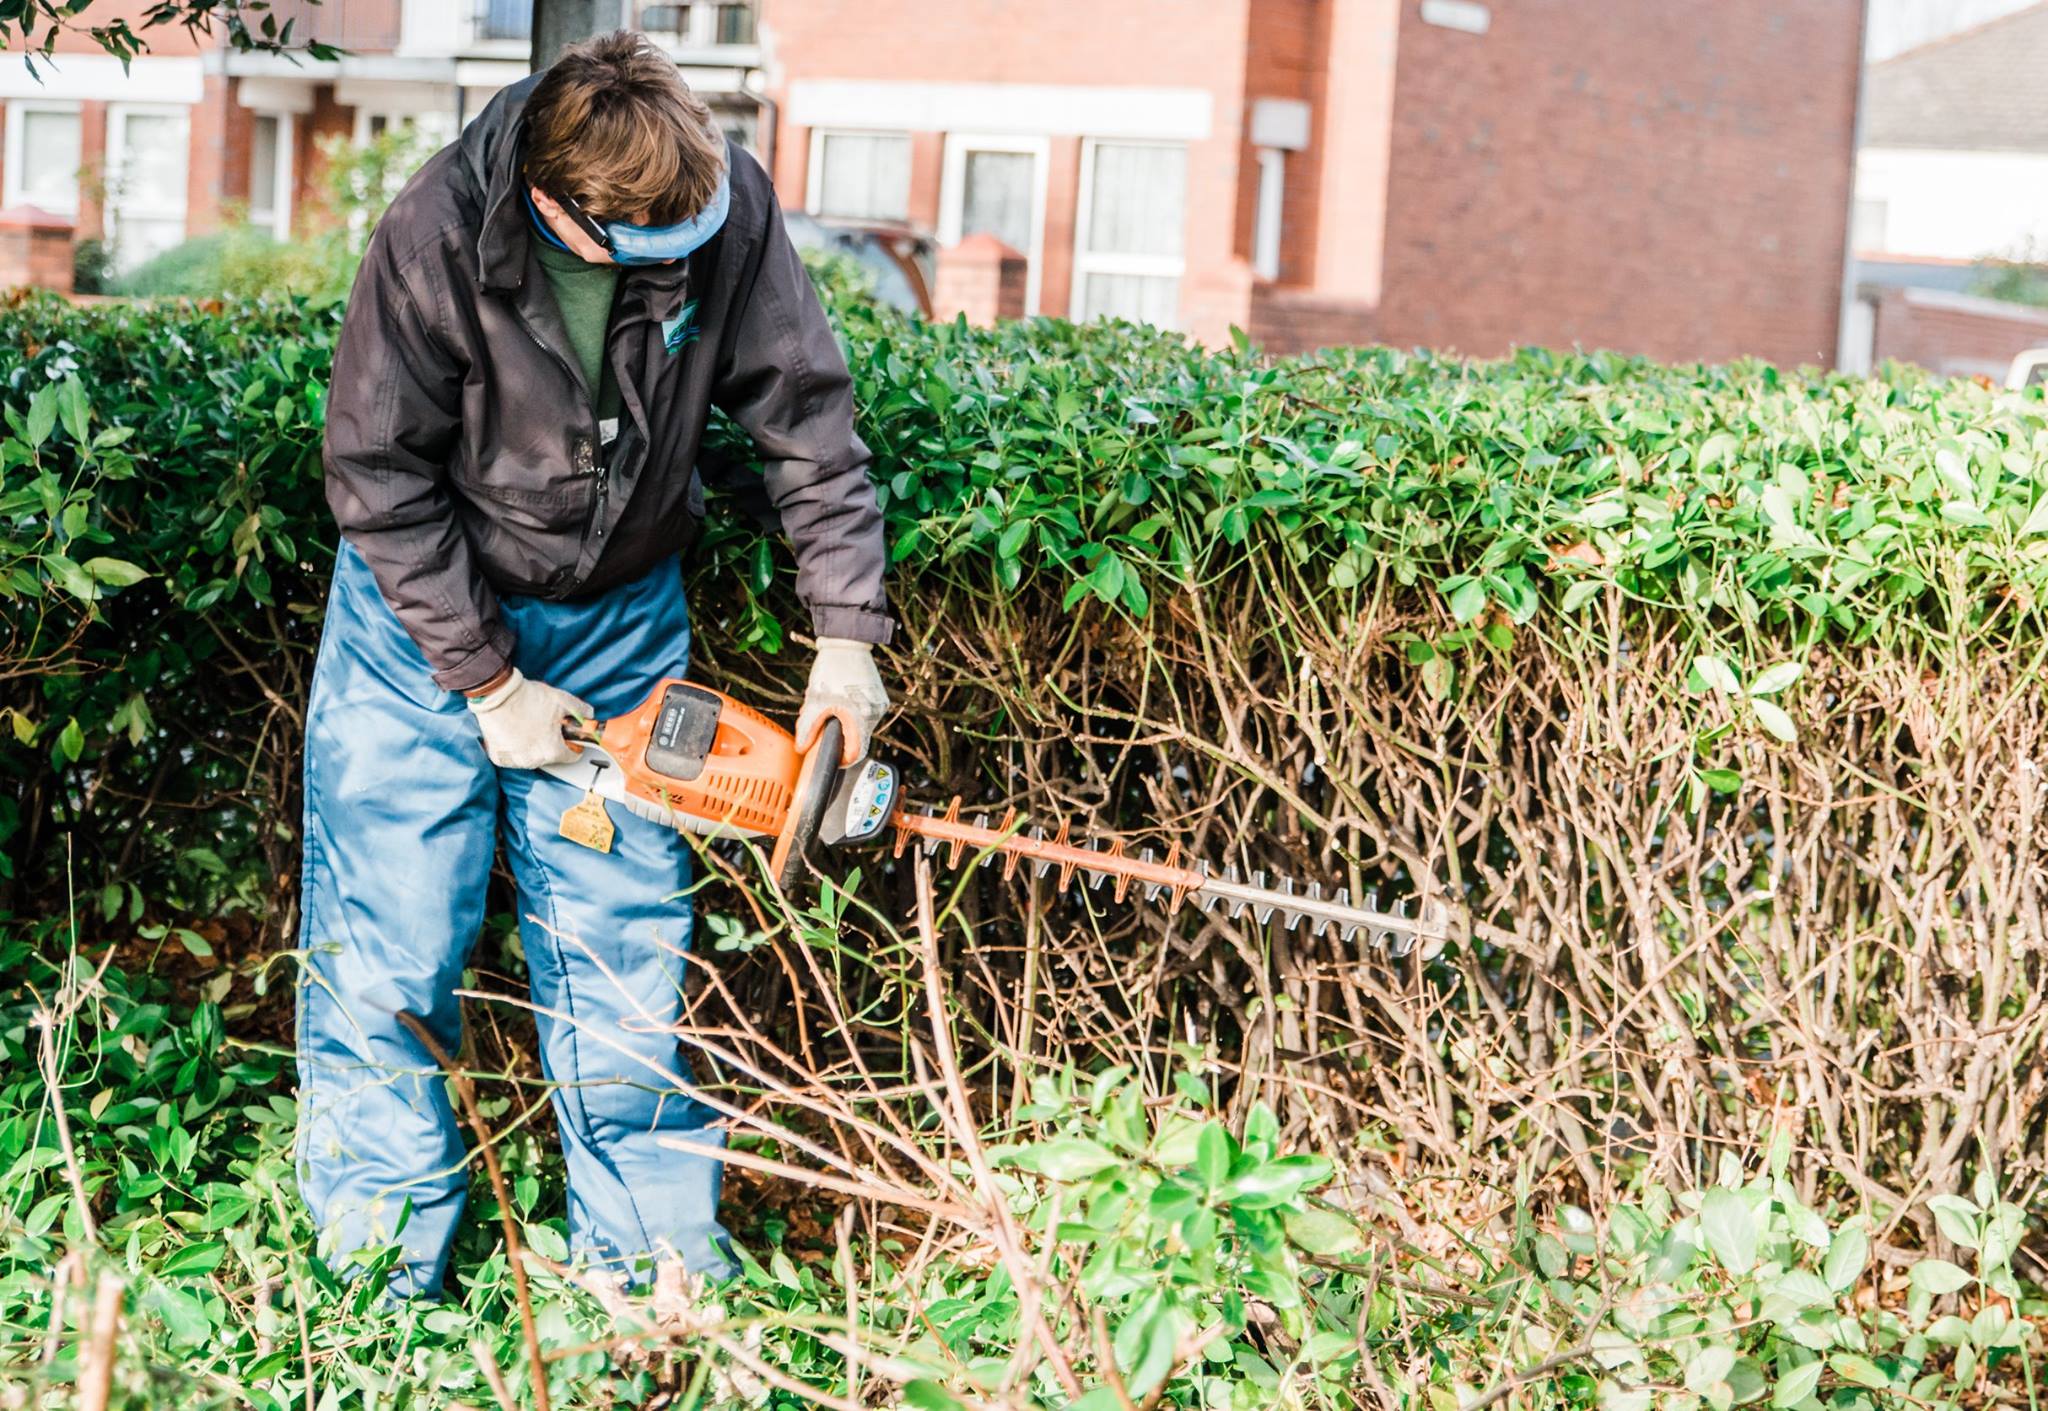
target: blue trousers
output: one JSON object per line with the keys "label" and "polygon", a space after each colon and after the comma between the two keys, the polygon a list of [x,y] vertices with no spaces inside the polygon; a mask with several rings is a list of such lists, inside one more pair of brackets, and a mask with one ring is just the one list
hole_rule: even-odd
{"label": "blue trousers", "polygon": [[[464,1145],[442,1076],[430,1054],[395,1016],[412,1011],[451,1055],[461,1047],[457,986],[483,921],[494,850],[502,840],[514,882],[540,1047],[566,1158],[572,1256],[639,1274],[647,1259],[679,1256],[692,1271],[720,1276],[734,1267],[717,1215],[720,1164],[658,1144],[663,1135],[722,1145],[711,1111],[695,1098],[675,1033],[691,922],[689,846],[674,831],[615,808],[613,849],[603,854],[560,837],[560,817],[582,792],[550,774],[493,767],[463,699],[434,685],[428,664],[382,598],[364,560],[346,545],[337,560],[307,717],[301,978],[297,1035],[300,1093],[299,1178],[327,1257],[337,1265],[362,1248],[403,1245],[392,1288],[402,1294],[438,1292],[468,1186]],[[639,580],[575,603],[506,596],[501,603],[521,671],[589,701],[601,719],[635,706],[661,677],[685,673],[690,625],[678,567],[669,561]]]}

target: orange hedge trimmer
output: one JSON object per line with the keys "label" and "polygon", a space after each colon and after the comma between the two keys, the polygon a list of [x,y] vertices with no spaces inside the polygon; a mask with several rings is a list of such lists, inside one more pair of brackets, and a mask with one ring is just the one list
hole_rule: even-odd
{"label": "orange hedge trimmer", "polygon": [[1061,892],[1082,872],[1091,888],[1110,881],[1119,900],[1134,883],[1151,899],[1166,894],[1170,911],[1188,902],[1206,912],[1222,906],[1232,918],[1249,910],[1261,924],[1276,915],[1289,930],[1305,924],[1313,935],[1335,928],[1346,940],[1361,932],[1400,955],[1421,943],[1426,957],[1442,947],[1447,915],[1441,900],[1425,896],[1417,917],[1354,906],[1343,888],[1326,897],[1316,883],[1299,889],[1292,879],[1209,871],[1205,864],[1183,862],[1177,845],[1161,860],[1148,849],[1131,856],[1114,837],[1099,846],[1071,841],[1065,821],[1054,835],[1019,831],[1014,809],[997,824],[984,817],[963,821],[957,797],[942,816],[915,811],[897,803],[897,771],[871,758],[843,769],[839,725],[829,719],[813,751],[800,754],[790,733],[750,707],[705,687],[675,679],[664,681],[633,711],[605,722],[567,727],[564,736],[582,748],[578,760],[549,770],[586,789],[585,799],[564,814],[563,835],[606,851],[613,833],[603,809],[609,799],[637,814],[694,835],[773,839],[770,869],[785,890],[799,882],[818,844],[838,846],[893,831],[897,856],[916,838],[928,855],[946,846],[949,866],[971,851],[984,862],[1001,854],[1006,876],[1028,861],[1040,877],[1056,871]]}

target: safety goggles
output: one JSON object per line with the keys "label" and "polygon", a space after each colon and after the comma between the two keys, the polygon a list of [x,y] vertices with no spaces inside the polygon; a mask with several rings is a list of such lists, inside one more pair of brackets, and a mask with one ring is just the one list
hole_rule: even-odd
{"label": "safety goggles", "polygon": [[723,172],[710,202],[690,220],[665,226],[650,227],[599,219],[588,213],[567,193],[549,193],[576,225],[620,265],[656,264],[685,258],[717,234],[728,214],[730,195],[729,175]]}

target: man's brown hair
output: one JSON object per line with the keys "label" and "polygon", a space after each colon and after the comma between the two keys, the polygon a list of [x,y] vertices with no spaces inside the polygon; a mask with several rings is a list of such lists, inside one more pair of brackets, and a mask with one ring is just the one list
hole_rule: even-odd
{"label": "man's brown hair", "polygon": [[525,169],[527,181],[556,199],[568,196],[593,218],[669,225],[690,219],[708,204],[717,188],[725,162],[725,143],[705,104],[683,82],[674,62],[633,31],[618,31],[565,48],[532,91],[525,110]]}

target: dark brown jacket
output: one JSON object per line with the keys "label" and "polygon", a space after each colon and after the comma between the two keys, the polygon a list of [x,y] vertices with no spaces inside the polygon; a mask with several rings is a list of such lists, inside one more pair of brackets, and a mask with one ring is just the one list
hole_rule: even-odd
{"label": "dark brown jacket", "polygon": [[605,352],[624,399],[615,440],[602,449],[593,404],[532,243],[520,172],[521,113],[533,78],[508,88],[412,179],[377,225],[351,294],[334,361],[325,445],[327,499],[343,533],[364,554],[385,597],[448,690],[473,689],[507,665],[514,640],[498,614],[497,592],[572,599],[636,578],[686,545],[703,504],[695,466],[710,407],[721,408],[753,435],[765,462],[765,487],[797,554],[797,586],[817,634],[887,642],[882,519],[866,471],[870,456],[854,432],[850,382],[842,354],[784,227],[769,179],[751,155],[730,147],[731,201],[724,229],[685,262],[624,270]]}

